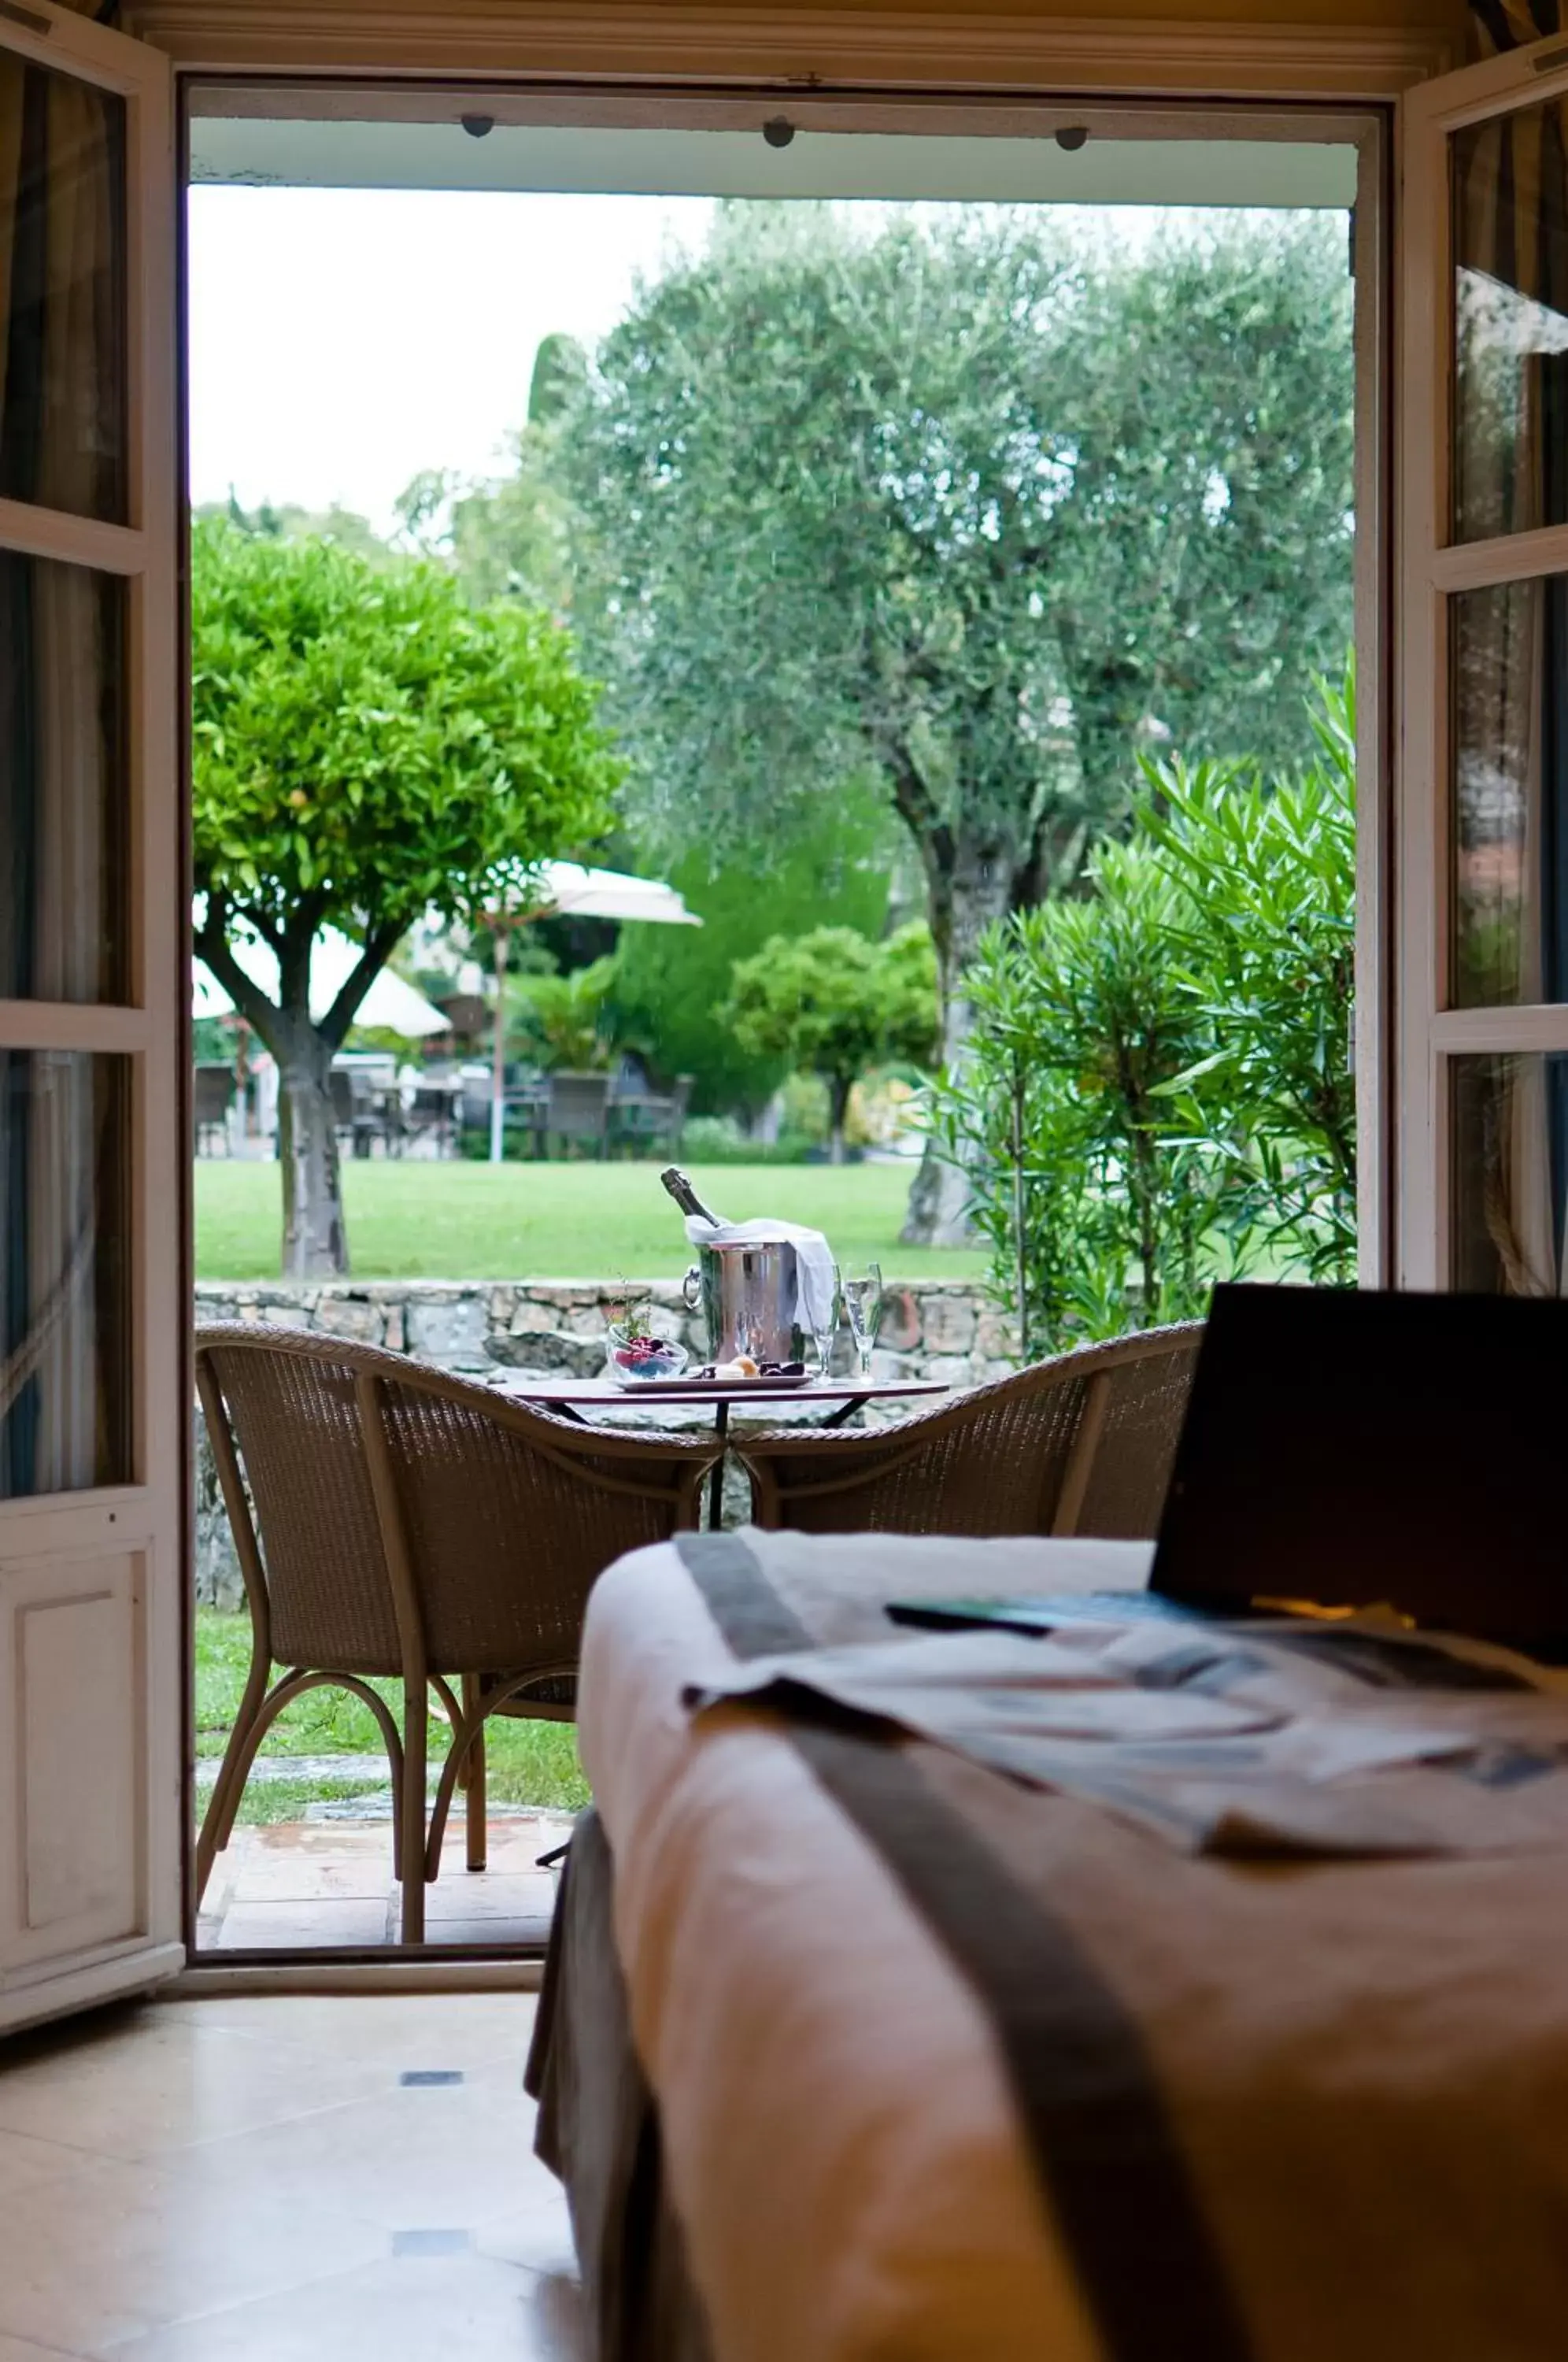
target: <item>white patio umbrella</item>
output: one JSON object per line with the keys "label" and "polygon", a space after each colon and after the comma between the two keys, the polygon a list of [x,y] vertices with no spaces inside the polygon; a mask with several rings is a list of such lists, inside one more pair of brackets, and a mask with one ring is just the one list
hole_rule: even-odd
{"label": "white patio umbrella", "polygon": [[545,904],[522,914],[531,918],[558,915],[694,925],[703,922],[689,910],[681,894],[666,882],[563,861],[545,863],[533,874]]}
{"label": "white patio umbrella", "polygon": [[[383,967],[370,986],[354,1022],[414,1039],[447,1031],[450,1021],[433,1003],[389,968]],[[335,929],[326,928],[315,937],[312,954],[309,1006],[313,1021],[325,1017],[361,956],[361,948]],[[240,940],[231,946],[237,965],[258,987],[274,1000],[278,990],[278,963],[270,947],[252,940]],[[234,1002],[198,958],[193,962],[193,1009],[196,1018],[233,1013]]]}
{"label": "white patio umbrella", "polygon": [[525,905],[513,911],[496,910],[490,913],[495,942],[495,1010],[493,1021],[490,1160],[494,1164],[502,1161],[504,1118],[504,979],[509,929],[557,915],[638,922],[701,925],[701,919],[687,908],[683,897],[667,882],[562,861],[550,861],[518,876],[518,900]]}

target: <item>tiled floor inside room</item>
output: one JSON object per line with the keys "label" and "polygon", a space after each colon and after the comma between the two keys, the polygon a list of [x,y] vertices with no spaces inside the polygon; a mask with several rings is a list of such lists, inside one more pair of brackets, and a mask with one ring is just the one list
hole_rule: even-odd
{"label": "tiled floor inside room", "polygon": [[[391,1820],[314,1820],[238,1828],[214,1865],[198,1926],[198,1950],[381,1946],[400,1940],[402,1892],[392,1878]],[[461,1822],[447,1830],[440,1876],[425,1889],[426,1941],[433,1945],[541,1946],[547,1940],[555,1892],[551,1875],[537,1867],[538,1858],[569,1837],[570,1819],[541,1813],[494,1816],[490,1823],[487,1867],[481,1874],[467,1871]]]}
{"label": "tiled floor inside room", "polygon": [[113,2356],[119,2362],[583,2362],[586,2352],[565,2207],[557,2182],[531,2152],[533,2110],[519,2084],[535,2005],[530,1995],[204,1999],[116,2009],[0,2044],[0,2362]]}

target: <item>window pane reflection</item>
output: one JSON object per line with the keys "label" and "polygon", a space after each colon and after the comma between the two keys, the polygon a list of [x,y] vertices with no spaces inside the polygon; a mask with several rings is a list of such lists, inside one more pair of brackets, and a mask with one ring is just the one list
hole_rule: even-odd
{"label": "window pane reflection", "polygon": [[125,999],[123,817],[127,804],[125,583],[82,568],[0,552],[0,999],[87,1002]]}
{"label": "window pane reflection", "polygon": [[1568,1209],[1568,1054],[1512,1054],[1461,1057],[1452,1062],[1453,1286],[1466,1291],[1537,1296],[1568,1294],[1568,1267],[1564,1255],[1564,1220]]}
{"label": "window pane reflection", "polygon": [[1556,1001],[1568,994],[1568,578],[1553,577],[1462,594],[1451,601],[1453,699],[1452,761],[1453,933],[1450,1005],[1469,1007]]}
{"label": "window pane reflection", "polygon": [[1453,137],[1451,158],[1455,266],[1453,381],[1455,389],[1453,537],[1463,542],[1568,521],[1568,164],[1562,103],[1551,102],[1468,127]]}
{"label": "window pane reflection", "polygon": [[75,1052],[0,1052],[0,1498],[73,1490],[131,1479],[127,1061]]}
{"label": "window pane reflection", "polygon": [[0,55],[0,496],[117,523],[126,515],[127,387],[125,299],[125,101],[77,80]]}

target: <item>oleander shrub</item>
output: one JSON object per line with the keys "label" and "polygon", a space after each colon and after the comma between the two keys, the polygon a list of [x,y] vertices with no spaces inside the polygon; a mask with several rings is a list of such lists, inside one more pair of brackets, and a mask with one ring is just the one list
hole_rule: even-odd
{"label": "oleander shrub", "polygon": [[990,930],[965,979],[976,1023],[964,1062],[936,1093],[938,1137],[970,1176],[972,1221],[991,1250],[991,1288],[1023,1326],[1025,1356],[1201,1313],[1216,1278],[1254,1273],[1349,1284],[1355,1260],[1354,1091],[1351,1058],[1354,905],[1354,687],[1352,675],[1339,690],[1320,683],[1312,715],[1313,754],[1296,772],[1280,776],[1250,760],[1144,763],[1143,793],[1127,839],[1100,846],[1081,895],[1052,900]]}

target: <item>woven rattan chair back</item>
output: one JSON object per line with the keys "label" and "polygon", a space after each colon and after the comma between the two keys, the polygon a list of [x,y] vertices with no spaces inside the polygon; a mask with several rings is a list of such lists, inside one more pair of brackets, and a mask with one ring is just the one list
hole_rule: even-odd
{"label": "woven rattan chair back", "polygon": [[1085,1536],[1141,1539],[1153,1537],[1158,1529],[1197,1363],[1201,1323],[1166,1332],[1170,1345],[1132,1353],[1112,1353],[1093,1386],[1076,1456],[1082,1469],[1082,1494],[1072,1505],[1071,1532]]}
{"label": "woven rattan chair back", "polygon": [[[582,1622],[591,1582],[617,1555],[696,1523],[700,1487],[714,1456],[712,1442],[590,1430],[387,1352],[315,1334],[250,1327],[211,1327],[196,1333],[196,1377],[247,1589],[254,1632],[251,1674],[202,1834],[199,1880],[227,1838],[257,1745],[280,1707],[316,1681],[339,1681],[379,1714],[392,1762],[402,1859],[438,1863],[441,1825],[458,1774],[469,1784],[470,1867],[482,1867],[482,1724],[498,1708],[570,1718]],[[434,1681],[456,1727],[427,1847],[424,1813],[426,1689]],[[402,1677],[404,1727],[401,1740],[367,1677]],[[404,1937],[423,1930],[422,1881],[404,1876]],[[273,1662],[291,1670],[269,1688]]]}
{"label": "woven rattan chair back", "polygon": [[[394,1675],[402,1671],[402,1647],[363,1440],[354,1365],[348,1360],[299,1352],[287,1335],[259,1350],[251,1336],[237,1344],[207,1331],[198,1334],[198,1371],[215,1382],[243,1466],[260,1541],[273,1656],[280,1663],[363,1674]],[[205,1404],[211,1433],[215,1409]]]}
{"label": "woven rattan chair back", "polygon": [[383,1415],[410,1552],[416,1570],[426,1650],[432,1672],[491,1673],[575,1660],[589,1589],[603,1568],[626,1551],[667,1539],[680,1524],[696,1522],[691,1473],[712,1462],[712,1445],[681,1445],[668,1460],[645,1438],[611,1438],[596,1451],[593,1431],[515,1405],[522,1419],[501,1422],[478,1388],[450,1389],[391,1378],[382,1386]]}
{"label": "woven rattan chair back", "polygon": [[1133,1539],[1151,1535],[1157,1524],[1201,1333],[1200,1324],[1186,1324],[1078,1350],[971,1392],[955,1404],[871,1434],[771,1433],[747,1439],[740,1451],[752,1483],[754,1517],[759,1525],[817,1532],[873,1530],[955,1535],[1085,1534]]}

